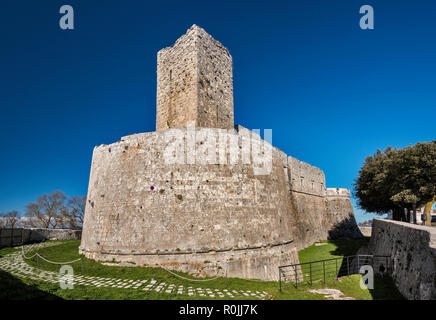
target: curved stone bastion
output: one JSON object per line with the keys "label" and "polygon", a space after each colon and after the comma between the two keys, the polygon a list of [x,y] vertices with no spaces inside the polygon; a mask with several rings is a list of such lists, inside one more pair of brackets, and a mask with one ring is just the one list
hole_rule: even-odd
{"label": "curved stone bastion", "polygon": [[[277,265],[298,263],[298,257],[294,241],[286,155],[262,140],[259,136],[244,128],[238,127],[232,130],[205,128],[179,128],[124,137],[117,143],[99,146],[94,149],[83,232],[80,252],[93,259],[108,261],[112,260],[133,262],[139,265],[160,266],[201,275],[213,275],[227,271],[228,276],[265,279],[277,279]],[[191,135],[195,137],[195,155],[191,154],[186,146]],[[243,156],[243,150],[255,150],[259,146],[259,160],[248,151],[248,157]],[[168,150],[176,150],[179,154],[169,154]],[[207,150],[214,150],[215,158],[210,155]],[[256,173],[256,169],[265,171]]]}

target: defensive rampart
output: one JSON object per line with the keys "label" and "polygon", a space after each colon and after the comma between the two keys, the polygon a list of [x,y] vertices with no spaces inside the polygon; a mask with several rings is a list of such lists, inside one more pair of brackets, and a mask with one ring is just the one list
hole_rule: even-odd
{"label": "defensive rampart", "polygon": [[[228,270],[228,275],[247,278],[277,279],[277,265],[298,262],[297,249],[318,240],[327,238],[326,222],[328,218],[325,193],[320,189],[325,184],[323,172],[315,168],[318,190],[306,190],[304,186],[294,196],[290,189],[294,175],[293,168],[297,160],[266,143],[258,135],[238,125],[235,130],[228,130],[209,128],[176,128],[161,132],[154,132],[128,136],[109,146],[104,145],[94,148],[82,242],[79,250],[89,257],[100,260],[132,261],[140,265],[163,266],[200,275],[212,275],[222,270]],[[246,157],[244,150],[255,150],[255,144],[259,146],[259,154],[264,154],[265,158],[256,159],[250,151]],[[190,135],[195,135],[194,154],[188,148]],[[301,177],[306,171],[299,169],[297,174]],[[232,158],[236,149],[237,158]],[[168,157],[173,150],[170,163]],[[224,148],[219,143],[225,141]]]}
{"label": "defensive rampart", "polygon": [[410,223],[379,219],[373,219],[372,234],[369,246],[370,253],[376,255],[389,256],[391,261],[391,267],[389,271],[397,287],[403,296],[411,300],[436,300],[436,228],[432,227],[415,225]]}
{"label": "defensive rampart", "polygon": [[0,247],[7,247],[18,246],[18,245],[36,242],[41,242],[47,240],[80,240],[82,231],[81,230],[59,229],[37,228],[17,228],[13,229],[0,229]]}

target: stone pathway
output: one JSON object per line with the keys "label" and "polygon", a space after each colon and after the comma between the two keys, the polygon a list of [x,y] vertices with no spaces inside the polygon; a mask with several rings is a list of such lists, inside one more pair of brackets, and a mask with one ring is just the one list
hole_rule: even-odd
{"label": "stone pathway", "polygon": [[341,291],[336,289],[325,288],[323,289],[317,289],[309,290],[309,292],[317,294],[320,294],[325,295],[326,298],[336,300],[355,300],[354,298],[350,297],[346,297]]}
{"label": "stone pathway", "polygon": [[[246,298],[247,297],[252,297],[260,299],[268,299],[268,294],[264,291],[236,290],[201,288],[189,286],[179,285],[158,281],[154,279],[137,279],[139,280],[98,277],[82,275],[73,275],[73,281],[74,285],[83,286],[120,288],[131,290],[154,291],[163,294],[184,294],[189,296],[229,298],[230,299],[238,297]],[[24,261],[20,250],[0,258],[0,268],[14,276],[20,278],[55,283],[59,283],[62,278],[60,273],[42,270],[36,268],[31,266]],[[26,253],[36,249],[61,244],[54,242],[42,243],[23,246],[26,257],[33,254]]]}

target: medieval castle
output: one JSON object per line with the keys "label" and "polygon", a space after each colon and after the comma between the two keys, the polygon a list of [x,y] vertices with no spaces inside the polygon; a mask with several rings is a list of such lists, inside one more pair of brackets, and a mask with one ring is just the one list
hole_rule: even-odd
{"label": "medieval castle", "polygon": [[298,263],[297,251],[321,239],[342,237],[353,238],[361,236],[355,221],[348,189],[327,188],[323,171],[286,154],[264,141],[259,134],[234,124],[232,58],[228,50],[200,27],[193,25],[173,46],[159,50],[157,60],[157,90],[156,131],[126,136],[116,143],[94,147],[84,224],[80,252],[93,259],[105,261],[112,260],[150,266],[160,266],[201,276],[212,276],[225,270],[230,277],[276,280],[278,276],[277,267],[284,264]]}

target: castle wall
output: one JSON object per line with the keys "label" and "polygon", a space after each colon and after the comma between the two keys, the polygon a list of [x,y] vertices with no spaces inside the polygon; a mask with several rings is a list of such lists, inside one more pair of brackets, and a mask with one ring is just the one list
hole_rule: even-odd
{"label": "castle wall", "polygon": [[327,210],[327,224],[324,226],[327,231],[327,239],[355,239],[362,238],[363,235],[356,222],[352,205],[350,199],[350,190],[342,188],[327,188],[326,202]]}
{"label": "castle wall", "polygon": [[294,234],[296,234],[296,245],[298,250],[302,249],[310,245],[319,240],[327,239],[325,227],[326,223],[325,185],[325,176],[322,170],[316,167],[310,165],[293,157],[289,156],[288,161],[289,188],[291,201],[293,206],[294,220]]}
{"label": "castle wall", "polygon": [[159,51],[157,57],[157,74],[156,119],[156,131],[165,130],[171,127],[187,125],[185,124],[190,121],[196,121],[197,117],[198,91],[198,72],[197,68],[198,62],[198,56],[196,48],[196,39],[195,32],[192,31],[187,33],[177,40],[174,46],[165,48]]}
{"label": "castle wall", "polygon": [[[343,231],[344,220],[351,219],[346,225],[351,230],[358,229],[355,222],[348,191],[344,189],[335,189],[326,196],[324,174],[320,169],[290,157],[262,140],[260,136],[238,125],[235,130],[184,127],[158,132],[145,133],[124,137],[117,143],[94,148],[82,240],[80,251],[92,259],[102,260],[131,261],[139,265],[162,266],[199,275],[214,275],[223,270],[228,270],[228,276],[277,280],[276,267],[280,265],[298,263],[298,250],[324,239],[343,237],[345,232],[330,232],[335,229]],[[259,166],[267,167],[266,162],[254,159],[256,144],[260,144],[259,154],[271,152],[270,171],[265,173],[254,172]],[[232,157],[236,150],[237,158]]]}
{"label": "castle wall", "polygon": [[[388,271],[393,279],[398,289],[404,297],[410,300],[436,300],[436,228],[425,226],[421,226],[403,222],[381,219],[373,219],[372,234],[369,246],[370,254],[376,255],[389,256],[391,262]],[[376,268],[375,272],[380,271]]]}
{"label": "castle wall", "polygon": [[233,95],[232,57],[226,48],[219,42],[214,39],[202,29],[198,28],[198,57],[199,63],[198,70],[198,74],[199,87],[198,92],[199,96],[198,105],[198,127],[225,128],[232,128],[234,123]]}
{"label": "castle wall", "polygon": [[[126,137],[117,143],[108,146],[102,145],[94,149],[82,239],[80,250],[89,257],[104,260],[115,256],[117,261],[128,260],[147,265],[161,265],[204,275],[214,275],[213,270],[205,269],[205,260],[217,266],[229,268],[229,275],[247,278],[276,279],[278,263],[282,264],[299,263],[293,238],[286,165],[286,155],[274,147],[270,174],[254,175],[252,164],[244,164],[241,157],[237,163],[230,164],[230,144],[225,151],[228,164],[200,164],[208,156],[206,136],[224,134],[225,130],[206,128],[195,128],[197,149],[206,148],[204,153],[195,155],[195,163],[171,164],[166,163],[165,156],[170,145],[182,140],[181,147],[186,146],[183,156],[186,161],[190,161],[188,150],[188,128],[176,128],[165,131],[141,134]],[[238,149],[244,150],[244,129],[228,131],[228,139],[236,138]],[[220,150],[215,146],[212,150]]]}
{"label": "castle wall", "polygon": [[28,243],[41,242],[47,240],[79,240],[81,237],[82,230],[60,229],[36,228],[16,228],[14,229],[0,229],[0,247],[9,246],[16,246]]}
{"label": "castle wall", "polygon": [[226,48],[219,42],[214,39],[201,28],[194,25],[181,37],[176,42],[173,47],[164,48],[158,52],[157,67],[157,102],[156,131],[166,130],[172,127],[186,126],[191,122],[198,127],[223,128],[232,128],[234,123],[233,104],[233,90],[232,57]]}
{"label": "castle wall", "polygon": [[296,246],[298,250],[302,249],[313,244],[314,242],[327,239],[354,239],[363,237],[357,226],[350,198],[350,190],[342,188],[326,188],[325,176],[322,170],[290,156],[289,155],[288,160],[289,189],[291,201],[293,208],[293,232]]}

